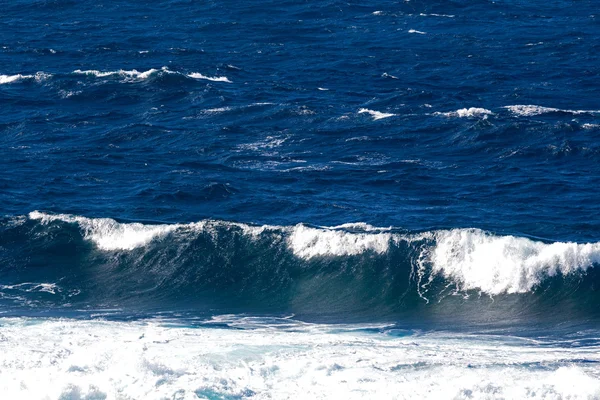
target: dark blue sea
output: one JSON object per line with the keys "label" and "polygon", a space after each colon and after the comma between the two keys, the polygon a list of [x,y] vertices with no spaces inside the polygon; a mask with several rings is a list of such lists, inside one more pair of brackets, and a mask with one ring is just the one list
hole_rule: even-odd
{"label": "dark blue sea", "polygon": [[596,1],[541,0],[269,1],[128,1],[15,0],[0,2],[0,391],[5,399],[53,399],[598,399],[600,395],[600,6]]}

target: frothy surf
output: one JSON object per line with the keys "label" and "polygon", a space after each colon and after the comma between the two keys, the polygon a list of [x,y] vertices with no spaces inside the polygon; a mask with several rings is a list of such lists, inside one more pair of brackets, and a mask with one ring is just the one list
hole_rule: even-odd
{"label": "frothy surf", "polygon": [[472,107],[470,108],[465,108],[454,111],[446,112],[435,112],[433,115],[448,117],[467,118],[475,117],[480,118],[485,118],[488,116],[493,115],[493,112],[487,109],[481,108]]}
{"label": "frothy surf", "polygon": [[192,329],[168,321],[112,322],[108,321],[44,320],[17,318],[0,320],[0,360],[5,398],[56,399],[150,399],[333,398],[362,399],[366,393],[373,398],[476,398],[497,399],[504,398],[555,399],[596,398],[600,395],[600,383],[596,366],[600,359],[596,346],[581,346],[572,341],[564,346],[516,338],[479,335],[428,334],[375,327],[375,333],[368,333],[368,326],[346,326],[303,324],[286,319],[281,327],[256,320],[228,317],[224,322],[236,328],[204,327]]}
{"label": "frothy surf", "polygon": [[14,83],[25,80],[30,80],[32,79],[38,82],[42,82],[52,76],[51,75],[43,72],[37,72],[36,74],[28,75],[19,74],[11,75],[0,75],[0,84],[7,84]]}
{"label": "frothy surf", "polygon": [[358,112],[359,114],[363,114],[364,113],[368,114],[375,120],[377,120],[392,117],[396,115],[397,114],[389,113],[385,113],[365,108],[361,108]]}
{"label": "frothy surf", "polygon": [[163,67],[159,69],[151,69],[144,71],[139,71],[135,69],[131,70],[101,71],[97,70],[82,70],[78,69],[72,72],[75,74],[86,75],[100,78],[104,78],[112,76],[119,76],[129,80],[144,80],[156,74],[174,74],[188,77],[193,79],[210,80],[208,81],[233,83],[226,77],[214,77],[206,76],[200,73],[195,72],[187,74],[171,70],[167,67]]}

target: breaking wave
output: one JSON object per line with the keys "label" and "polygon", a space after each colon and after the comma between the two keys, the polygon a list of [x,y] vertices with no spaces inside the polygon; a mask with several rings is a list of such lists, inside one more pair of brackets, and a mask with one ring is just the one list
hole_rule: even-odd
{"label": "breaking wave", "polygon": [[9,255],[0,269],[0,293],[19,293],[18,297],[0,296],[0,301],[17,303],[16,297],[29,306],[55,301],[78,307],[119,306],[160,307],[183,303],[191,307],[238,307],[242,304],[259,304],[271,309],[301,313],[361,313],[385,315],[406,312],[428,304],[433,309],[442,305],[460,303],[454,311],[467,310],[482,301],[482,295],[493,303],[521,302],[534,303],[548,295],[555,302],[571,304],[573,293],[594,300],[597,271],[592,267],[600,263],[600,243],[546,242],[525,237],[495,234],[478,229],[459,229],[410,232],[394,227],[382,228],[360,223],[324,227],[301,224],[289,226],[257,225],[208,219],[188,224],[150,224],[120,222],[109,218],[93,218],[64,214],[52,214],[35,211],[25,217],[9,218],[2,223],[0,243]]}

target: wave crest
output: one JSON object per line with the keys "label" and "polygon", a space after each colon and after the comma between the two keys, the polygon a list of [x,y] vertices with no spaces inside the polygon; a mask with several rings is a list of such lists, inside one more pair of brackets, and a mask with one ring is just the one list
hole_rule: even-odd
{"label": "wave crest", "polygon": [[[255,225],[227,221],[205,220],[188,224],[157,224],[121,223],[109,218],[89,218],[65,214],[54,215],[34,211],[29,214],[29,218],[47,224],[56,221],[78,224],[84,239],[91,241],[102,251],[128,251],[150,245],[152,241],[175,235],[177,246],[187,243],[202,233],[217,245],[233,245],[228,235],[244,236],[251,240],[258,240],[278,246],[283,243],[286,250],[302,262],[323,258],[351,257],[369,253],[380,256],[390,253],[394,249],[395,255],[379,262],[405,264],[416,278],[420,293],[426,294],[434,280],[438,278],[454,283],[459,292],[477,291],[491,295],[522,293],[531,292],[546,279],[555,276],[583,273],[589,268],[600,263],[600,243],[554,242],[550,243],[509,235],[496,235],[476,228],[429,231],[421,233],[406,234],[397,228],[379,228],[363,223],[346,224],[330,227],[316,227],[300,224],[293,226]],[[218,252],[235,252],[236,248],[219,248]],[[410,254],[397,251],[399,247],[411,249]],[[277,260],[262,260],[268,264]],[[390,263],[389,268],[401,268]]]}
{"label": "wave crest", "polygon": [[523,293],[530,292],[546,278],[555,276],[559,274],[566,275],[579,271],[584,271],[591,266],[600,262],[600,243],[581,244],[570,242],[545,243],[522,237],[508,236],[496,236],[478,229],[456,229],[445,231],[438,231],[435,235],[435,246],[428,250],[426,259],[430,262],[432,276],[439,275],[456,283],[462,291],[477,290],[493,295],[505,293]]}

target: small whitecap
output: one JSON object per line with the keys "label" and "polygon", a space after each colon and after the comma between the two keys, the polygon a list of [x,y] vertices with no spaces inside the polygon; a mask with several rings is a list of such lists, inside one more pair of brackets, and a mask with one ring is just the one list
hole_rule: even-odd
{"label": "small whitecap", "polygon": [[366,113],[372,116],[374,120],[377,120],[392,117],[396,115],[397,114],[389,113],[385,113],[377,111],[364,108],[362,108],[357,112],[360,114]]}

